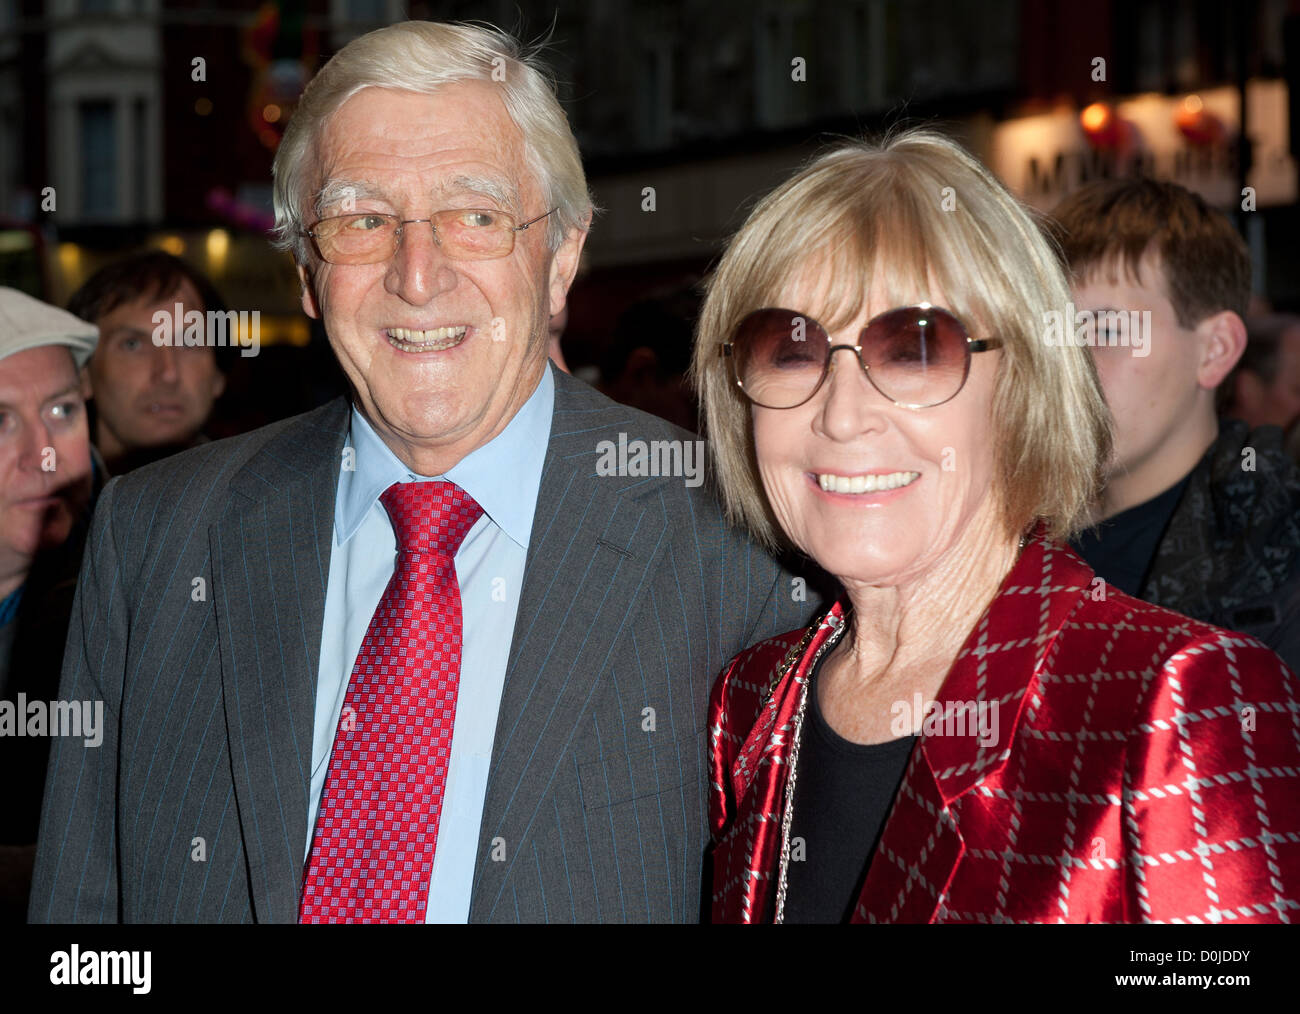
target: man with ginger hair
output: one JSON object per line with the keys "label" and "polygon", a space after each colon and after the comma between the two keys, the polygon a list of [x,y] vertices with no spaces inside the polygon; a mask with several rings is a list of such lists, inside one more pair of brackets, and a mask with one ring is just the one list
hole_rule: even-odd
{"label": "man with ginger hair", "polygon": [[1095,516],[1098,525],[1075,541],[1075,548],[1104,580],[1140,598],[1217,625],[1256,636],[1300,671],[1300,473],[1283,448],[1281,431],[1271,426],[1251,430],[1245,423],[1216,416],[1216,390],[1229,376],[1245,349],[1251,270],[1247,248],[1225,216],[1178,184],[1145,179],[1098,181],[1082,187],[1055,209],[1052,228],[1071,275],[1075,306],[1097,319],[1137,321],[1149,332],[1143,335],[1088,334],[1099,376],[1115,422],[1115,453]]}

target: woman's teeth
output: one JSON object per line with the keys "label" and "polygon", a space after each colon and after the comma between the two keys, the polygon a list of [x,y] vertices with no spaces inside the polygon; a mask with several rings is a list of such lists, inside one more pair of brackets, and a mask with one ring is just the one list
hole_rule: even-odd
{"label": "woman's teeth", "polygon": [[400,350],[406,352],[438,351],[453,347],[461,342],[467,333],[467,326],[455,326],[423,330],[417,330],[405,328],[388,328],[386,334],[391,344]]}
{"label": "woman's teeth", "polygon": [[905,486],[919,478],[920,473],[911,471],[882,474],[843,476],[819,473],[817,477],[821,489],[828,492],[845,493],[870,493],[887,491]]}

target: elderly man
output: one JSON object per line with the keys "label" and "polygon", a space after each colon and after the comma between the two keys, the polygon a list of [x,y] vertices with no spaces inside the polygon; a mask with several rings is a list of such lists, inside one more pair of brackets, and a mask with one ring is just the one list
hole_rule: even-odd
{"label": "elderly man", "polygon": [[56,695],[64,644],[94,491],[103,474],[93,462],[86,419],[84,383],[77,372],[96,346],[96,327],[14,289],[0,287],[0,775],[7,785],[0,813],[0,921],[21,921],[26,907],[50,734],[48,723],[29,725]]}
{"label": "elderly man", "polygon": [[511,39],[484,28],[408,21],[356,39],[336,55],[308,87],[275,160],[280,235],[298,258],[305,312],[322,320],[353,397],[231,441],[204,446],[109,484],[98,509],[64,670],[64,694],[101,693],[113,703],[101,751],[54,751],[30,916],[36,921],[693,921],[698,918],[705,837],[705,699],[721,663],[742,646],[800,624],[813,604],[790,576],[727,524],[700,482],[698,444],[660,420],[619,406],[546,364],[547,320],[563,308],[592,210],[575,141],[549,84]]}

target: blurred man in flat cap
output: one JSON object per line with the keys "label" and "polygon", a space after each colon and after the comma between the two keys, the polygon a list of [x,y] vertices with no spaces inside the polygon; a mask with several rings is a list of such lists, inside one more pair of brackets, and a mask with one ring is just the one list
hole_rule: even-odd
{"label": "blurred man in flat cap", "polygon": [[95,348],[98,332],[93,325],[14,289],[0,287],[0,776],[7,788],[0,809],[0,921],[23,921],[30,881],[49,744],[48,729],[30,724],[27,702],[49,702],[56,698],[68,622],[94,495],[103,481],[103,468],[92,459],[81,369]]}

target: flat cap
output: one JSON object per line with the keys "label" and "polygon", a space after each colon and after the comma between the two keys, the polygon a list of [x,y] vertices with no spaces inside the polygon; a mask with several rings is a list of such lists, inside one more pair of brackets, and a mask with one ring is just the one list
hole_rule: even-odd
{"label": "flat cap", "polygon": [[21,351],[48,345],[63,345],[71,349],[78,368],[84,366],[96,347],[99,335],[97,327],[64,310],[41,301],[13,288],[0,287],[0,360]]}

